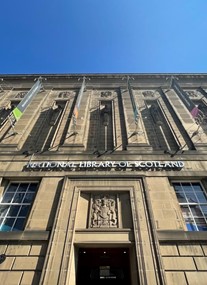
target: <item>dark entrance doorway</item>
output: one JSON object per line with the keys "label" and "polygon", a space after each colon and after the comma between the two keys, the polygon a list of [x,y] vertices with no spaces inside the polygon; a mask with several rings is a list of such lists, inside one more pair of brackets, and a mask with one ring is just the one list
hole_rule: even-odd
{"label": "dark entrance doorway", "polygon": [[77,282],[77,285],[86,285],[84,284],[93,285],[130,285],[130,273],[129,248],[80,248],[78,254]]}

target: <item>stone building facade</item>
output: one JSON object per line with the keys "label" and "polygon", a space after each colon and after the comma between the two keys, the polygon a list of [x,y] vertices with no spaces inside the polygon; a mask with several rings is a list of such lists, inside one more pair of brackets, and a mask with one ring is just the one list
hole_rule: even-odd
{"label": "stone building facade", "polygon": [[[1,76],[0,95],[0,262],[0,275],[1,285],[81,285],[85,284],[154,285],[206,285],[207,275],[207,134],[207,74],[114,74],[60,75],[51,75],[9,75]],[[19,119],[15,120],[12,112],[25,100],[28,104],[28,92],[38,78],[41,83],[41,89],[34,95]]]}

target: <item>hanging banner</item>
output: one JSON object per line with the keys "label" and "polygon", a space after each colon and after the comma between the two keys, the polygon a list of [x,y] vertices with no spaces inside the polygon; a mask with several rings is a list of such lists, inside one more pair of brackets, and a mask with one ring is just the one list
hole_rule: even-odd
{"label": "hanging banner", "polygon": [[130,79],[131,78],[127,77],[127,84],[128,90],[130,97],[132,105],[134,116],[136,126],[138,123],[139,118],[139,114],[137,105],[135,101],[134,95],[130,84],[130,80],[129,82]]}
{"label": "hanging banner", "polygon": [[196,119],[202,112],[198,108],[192,101],[186,93],[186,92],[182,90],[182,89],[174,78],[172,80],[172,87],[175,91],[188,110],[194,119]]}
{"label": "hanging banner", "polygon": [[40,90],[42,88],[42,84],[40,80],[38,79],[37,81],[28,92],[24,97],[22,100],[12,112],[12,114],[11,114],[14,119],[15,122],[19,120],[21,117],[23,113],[30,103],[35,96]]}
{"label": "hanging banner", "polygon": [[74,109],[73,114],[73,121],[74,125],[76,125],[76,121],[78,117],[79,110],[80,104],[83,94],[85,87],[85,79],[87,78],[83,77],[83,81],[80,89],[78,95]]}

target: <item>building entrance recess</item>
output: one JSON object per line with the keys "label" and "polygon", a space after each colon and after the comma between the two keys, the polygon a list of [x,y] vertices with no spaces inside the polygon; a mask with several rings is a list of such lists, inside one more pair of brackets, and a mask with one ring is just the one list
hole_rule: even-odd
{"label": "building entrance recess", "polygon": [[127,285],[131,285],[130,278],[130,267],[129,248],[80,248],[78,251],[78,257],[77,280],[77,285],[86,285],[84,284],[93,285]]}

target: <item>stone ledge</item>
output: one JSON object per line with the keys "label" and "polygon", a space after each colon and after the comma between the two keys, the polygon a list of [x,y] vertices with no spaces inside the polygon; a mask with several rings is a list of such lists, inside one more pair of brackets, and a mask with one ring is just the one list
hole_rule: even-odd
{"label": "stone ledge", "polygon": [[90,232],[114,232],[112,233],[117,232],[133,232],[132,229],[128,228],[114,228],[116,227],[112,228],[114,227],[108,228],[95,227],[93,228],[82,229],[80,228],[76,229],[75,232],[81,232],[85,233]]}
{"label": "stone ledge", "polygon": [[177,241],[182,242],[201,241],[205,241],[206,243],[207,237],[207,232],[201,232],[197,231],[191,232],[179,230],[158,230],[157,233],[158,238],[159,242],[170,242]]}
{"label": "stone ledge", "polygon": [[13,240],[48,240],[49,238],[50,231],[20,231],[18,232],[0,232],[0,240],[8,240],[6,241]]}

